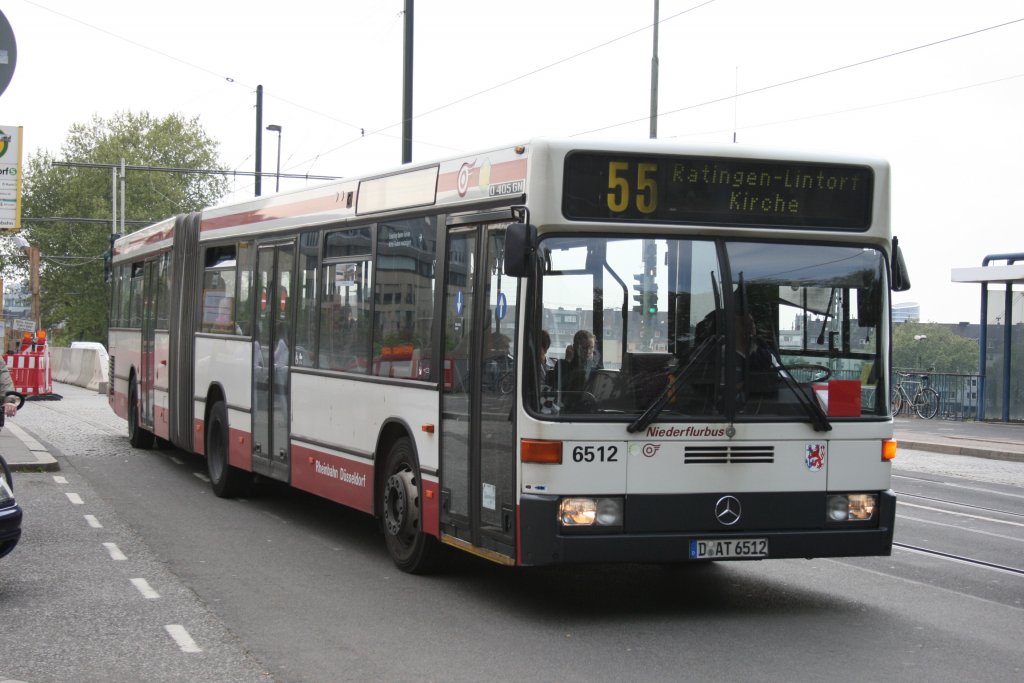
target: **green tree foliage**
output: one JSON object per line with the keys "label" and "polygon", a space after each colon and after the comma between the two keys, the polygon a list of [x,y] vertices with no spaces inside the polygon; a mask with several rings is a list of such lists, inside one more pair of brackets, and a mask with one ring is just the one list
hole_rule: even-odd
{"label": "green tree foliage", "polygon": [[935,372],[958,373],[974,373],[978,372],[979,351],[977,341],[955,335],[947,327],[933,323],[922,323],[906,322],[893,326],[893,367],[904,369],[931,370]]}
{"label": "green tree foliage", "polygon": [[[104,258],[110,244],[112,209],[112,170],[52,166],[53,157],[46,150],[28,158],[24,177],[23,236],[41,250],[42,262],[40,279],[42,324],[56,344],[65,344],[72,340],[106,341],[110,285],[105,283]],[[175,113],[159,119],[147,113],[121,112],[107,119],[95,116],[88,123],[72,125],[59,157],[61,161],[118,164],[124,159],[127,165],[170,168],[219,169],[218,143],[207,135],[196,118],[188,121]],[[152,222],[211,205],[224,195],[228,184],[223,176],[129,170],[125,187],[125,219]],[[8,240],[3,240],[5,274],[25,277],[28,262]],[[105,224],[31,222],[35,218],[65,217],[105,219]],[[126,233],[139,228],[126,226]]]}

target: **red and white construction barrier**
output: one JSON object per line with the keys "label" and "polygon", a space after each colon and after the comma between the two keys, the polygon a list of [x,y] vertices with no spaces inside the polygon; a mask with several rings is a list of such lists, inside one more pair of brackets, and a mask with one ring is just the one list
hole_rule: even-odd
{"label": "red and white construction barrier", "polygon": [[49,350],[9,354],[4,355],[4,359],[11,373],[16,390],[27,397],[52,394],[53,388]]}

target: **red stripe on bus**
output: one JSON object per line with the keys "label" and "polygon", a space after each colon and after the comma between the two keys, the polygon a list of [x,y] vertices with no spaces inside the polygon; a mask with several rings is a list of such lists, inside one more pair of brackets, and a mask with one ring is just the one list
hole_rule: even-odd
{"label": "red stripe on bus", "polygon": [[203,420],[199,419],[194,419],[193,444],[193,452],[200,455],[205,455],[205,426]]}
{"label": "red stripe on bus", "polygon": [[[489,185],[520,180],[525,180],[527,171],[527,159],[521,158],[505,162],[496,163],[491,166]],[[458,178],[460,170],[444,173],[438,176],[437,193],[457,191],[458,186]],[[475,161],[471,174],[471,185],[477,185],[480,166]]]}
{"label": "red stripe on bus", "polygon": [[257,223],[323,212],[333,209],[340,209],[345,208],[344,193],[339,191],[315,198],[268,206],[253,210],[202,219],[200,230],[205,231]]}
{"label": "red stripe on bus", "polygon": [[428,534],[439,537],[440,488],[437,482],[428,481],[421,478],[423,492],[422,507],[421,512],[422,516],[421,521],[423,531]]}
{"label": "red stripe on bus", "polygon": [[170,440],[169,421],[168,409],[161,407],[156,407],[154,417],[154,434],[159,437],[166,440]]}
{"label": "red stripe on bus", "polygon": [[145,247],[160,243],[165,240],[169,240],[173,236],[174,226],[171,225],[161,230],[148,235],[145,239],[131,239],[127,242],[122,244],[122,248],[113,248],[113,255],[123,255],[138,251]]}
{"label": "red stripe on bus", "polygon": [[252,447],[251,434],[245,431],[231,428],[229,426],[229,437],[228,460],[230,465],[246,471],[252,471]]}
{"label": "red stripe on bus", "polygon": [[303,446],[293,445],[291,451],[291,483],[294,487],[371,514],[374,510],[373,501],[374,472],[372,464],[329,454]]}

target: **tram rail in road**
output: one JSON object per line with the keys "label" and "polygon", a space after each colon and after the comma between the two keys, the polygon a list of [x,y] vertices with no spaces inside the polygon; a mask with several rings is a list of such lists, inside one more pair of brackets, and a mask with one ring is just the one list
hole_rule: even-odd
{"label": "tram rail in road", "polygon": [[942,557],[951,560],[959,562],[1024,576],[1024,569],[1016,568],[954,554],[897,542],[893,542],[893,546],[906,550],[926,555]]}
{"label": "tram rail in road", "polygon": [[[924,511],[982,523],[1009,526],[1018,529],[1024,528],[1024,513],[1006,508],[1016,506],[1019,500],[1024,500],[1024,495],[1001,489],[997,486],[984,486],[982,482],[949,482],[929,478],[893,474],[893,480],[905,480],[909,488],[918,484],[938,490],[919,490],[915,492],[904,490],[896,490],[898,508],[914,508]],[[1024,568],[970,556],[980,553],[940,550],[930,546],[934,544],[923,538],[924,543],[894,541],[893,546],[909,552],[1024,577]],[[974,529],[956,524],[921,518],[898,513],[899,517],[911,524],[916,523],[944,527],[953,531],[975,536],[995,537],[1013,543],[1024,543],[1024,539],[1017,535],[1009,535],[988,530]],[[951,500],[958,494],[990,497],[983,501]],[[897,534],[901,526],[897,523]]]}

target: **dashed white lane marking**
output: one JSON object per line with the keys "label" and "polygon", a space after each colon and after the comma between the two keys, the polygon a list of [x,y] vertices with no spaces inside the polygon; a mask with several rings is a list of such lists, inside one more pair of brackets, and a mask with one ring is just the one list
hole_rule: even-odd
{"label": "dashed white lane marking", "polygon": [[107,542],[102,544],[107,550],[112,560],[119,561],[127,560],[127,558],[118,547],[115,543]]}
{"label": "dashed white lane marking", "polygon": [[66,478],[66,477],[58,475],[54,475],[53,478],[56,484],[67,484],[68,482]]}
{"label": "dashed white lane marking", "polygon": [[165,625],[165,629],[179,647],[182,652],[187,653],[198,653],[202,651],[184,627],[175,623],[170,625]]}
{"label": "dashed white lane marking", "polygon": [[211,483],[209,477],[205,474],[201,472],[193,472],[193,475],[197,477],[199,479],[207,483]]}
{"label": "dashed white lane marking", "polygon": [[144,578],[133,578],[129,581],[137,588],[144,598],[149,599],[156,599],[160,598],[160,594],[152,588]]}
{"label": "dashed white lane marking", "polygon": [[183,465],[184,461],[179,458],[172,456],[169,458],[174,464],[179,465]]}
{"label": "dashed white lane marking", "polygon": [[86,520],[90,527],[99,529],[104,527],[102,525],[95,516],[91,515],[84,515],[85,520]]}
{"label": "dashed white lane marking", "polygon": [[79,494],[72,492],[66,492],[65,494],[72,504],[79,505],[85,504]]}

